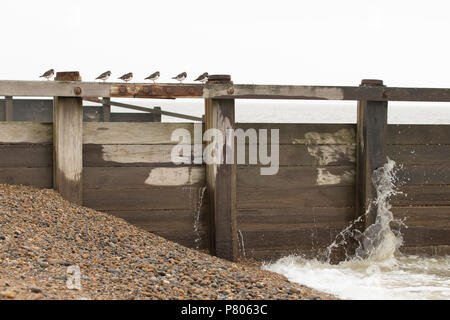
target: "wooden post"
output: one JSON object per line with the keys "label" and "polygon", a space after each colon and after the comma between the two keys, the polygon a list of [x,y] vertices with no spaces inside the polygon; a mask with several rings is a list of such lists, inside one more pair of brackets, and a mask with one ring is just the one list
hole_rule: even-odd
{"label": "wooden post", "polygon": [[[376,198],[376,189],[372,182],[372,178],[375,170],[385,164],[386,160],[386,152],[387,116],[387,111],[388,101],[358,101],[357,136],[356,182],[356,203],[357,217],[362,216],[369,210],[364,220],[363,230],[375,222],[377,211],[377,207],[373,202]],[[373,86],[383,86],[383,81],[379,80],[363,80],[360,87]],[[372,204],[369,208],[370,202]]]}
{"label": "wooden post", "polygon": [[13,100],[11,96],[5,96],[5,121],[12,121],[14,120],[14,116],[13,111],[14,113],[13,106]]}
{"label": "wooden post", "polygon": [[[234,261],[238,256],[237,223],[236,218],[236,165],[234,160],[232,164],[226,164],[227,152],[226,143],[223,146],[223,163],[219,164],[207,164],[206,169],[206,179],[208,194],[211,206],[210,232],[211,238],[211,252],[218,257]],[[235,125],[235,103],[234,99],[206,99],[205,104],[205,130],[212,129],[217,129],[222,133],[225,143],[226,133],[226,129],[234,129]],[[230,76],[222,75],[215,75],[209,77],[208,83],[227,83],[232,84]]]}
{"label": "wooden post", "polygon": [[111,107],[110,102],[110,98],[106,97],[102,99],[104,100],[102,101],[106,102],[102,104],[102,118],[103,122],[110,122]]}
{"label": "wooden post", "polygon": [[153,122],[161,122],[162,116],[161,111],[161,107],[157,106],[153,108],[155,109],[153,110],[158,111],[153,113],[152,114],[153,118]]}
{"label": "wooden post", "polygon": [[[72,97],[54,97],[53,126],[53,143],[54,159],[53,163],[54,173],[53,177],[54,187],[65,199],[78,204],[82,204],[82,127],[83,119],[82,98]],[[58,72],[54,81],[82,81],[79,72]],[[78,86],[74,89],[77,94],[81,94],[81,89]]]}

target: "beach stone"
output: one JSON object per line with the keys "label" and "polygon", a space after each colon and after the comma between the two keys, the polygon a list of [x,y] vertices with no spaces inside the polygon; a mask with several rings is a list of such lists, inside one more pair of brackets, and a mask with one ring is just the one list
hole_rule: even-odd
{"label": "beach stone", "polygon": [[250,261],[230,262],[211,256],[206,253],[190,249],[138,228],[117,217],[79,206],[66,201],[54,190],[0,184],[0,282],[6,290],[0,291],[0,299],[45,299],[78,300],[86,299],[100,300],[181,299],[185,300],[214,299],[335,299],[334,297],[300,285],[294,287],[285,277],[262,269],[260,264]]}

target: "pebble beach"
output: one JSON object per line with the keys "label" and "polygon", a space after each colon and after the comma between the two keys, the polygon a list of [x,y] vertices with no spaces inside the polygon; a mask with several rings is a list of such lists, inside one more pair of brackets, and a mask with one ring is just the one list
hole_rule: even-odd
{"label": "pebble beach", "polygon": [[260,269],[260,264],[245,261],[233,263],[180,245],[138,228],[119,218],[70,203],[53,190],[0,184],[0,299],[65,299],[88,300],[181,299],[208,300],[243,299],[248,300],[267,299],[300,300],[336,299],[331,296],[298,284],[290,283],[284,276]]}

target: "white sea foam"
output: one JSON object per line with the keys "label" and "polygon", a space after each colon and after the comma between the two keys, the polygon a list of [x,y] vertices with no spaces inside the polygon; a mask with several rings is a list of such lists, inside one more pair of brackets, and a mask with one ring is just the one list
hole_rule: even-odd
{"label": "white sea foam", "polygon": [[[391,223],[403,224],[394,219],[389,202],[390,196],[397,193],[395,188],[396,176],[396,169],[395,162],[389,159],[384,167],[377,169],[374,175],[374,184],[377,190],[377,197],[372,205],[377,207],[377,217],[375,223],[361,233],[354,229],[355,221],[341,232],[333,243],[326,250],[324,259],[309,260],[296,256],[290,256],[280,259],[276,263],[264,266],[265,269],[285,275],[290,281],[300,283],[319,290],[333,294],[344,299],[450,299],[450,257],[444,257],[432,258],[401,254],[400,250],[403,240],[400,232],[394,232],[391,228]],[[348,244],[349,240],[358,241],[355,255],[348,255],[344,261],[336,265],[330,263],[333,250],[337,248]]]}

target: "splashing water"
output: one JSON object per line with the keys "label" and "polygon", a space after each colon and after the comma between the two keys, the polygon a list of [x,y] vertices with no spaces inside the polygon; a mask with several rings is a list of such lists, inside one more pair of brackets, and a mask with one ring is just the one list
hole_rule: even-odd
{"label": "splashing water", "polygon": [[246,255],[244,241],[243,235],[240,229],[238,231],[238,242],[239,250],[241,258],[246,259]]}
{"label": "splashing water", "polygon": [[[324,253],[324,257],[310,260],[297,256],[290,256],[280,259],[276,263],[262,266],[264,269],[283,274],[292,282],[297,282],[319,290],[333,294],[344,299],[450,299],[450,256],[432,258],[401,254],[399,250],[403,242],[401,231],[393,231],[390,225],[395,224],[406,227],[403,222],[394,218],[389,200],[392,195],[398,194],[394,186],[399,183],[396,177],[396,173],[399,167],[392,160],[388,159],[386,164],[375,171],[373,183],[376,188],[377,196],[371,205],[377,208],[376,221],[363,232],[354,227],[363,221],[364,216],[358,218],[342,231]],[[346,250],[347,245],[352,241],[357,243],[355,253],[352,255],[345,251],[345,260],[336,265],[331,263],[332,251],[340,247]],[[371,210],[370,206],[366,214]]]}
{"label": "splashing water", "polygon": [[199,195],[198,200],[194,214],[194,232],[195,238],[194,242],[195,244],[195,248],[198,250],[200,248],[200,244],[201,240],[199,229],[200,221],[200,217],[201,209],[203,205],[206,191],[206,186],[203,186],[203,187],[199,189]]}

